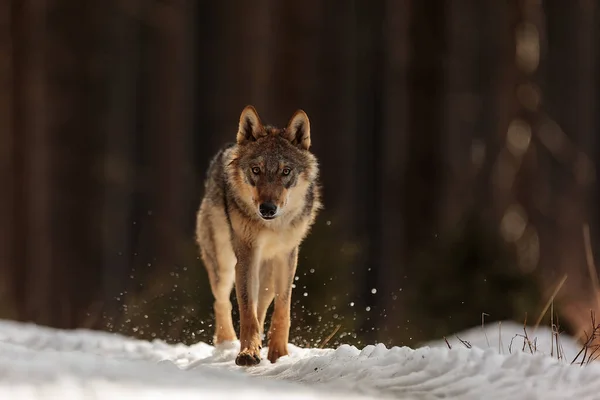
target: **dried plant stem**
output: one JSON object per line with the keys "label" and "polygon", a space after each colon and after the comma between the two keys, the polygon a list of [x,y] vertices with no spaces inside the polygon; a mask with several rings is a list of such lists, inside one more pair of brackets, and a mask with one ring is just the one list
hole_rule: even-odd
{"label": "dried plant stem", "polygon": [[553,319],[554,311],[554,304],[552,301],[551,306],[551,336],[551,357],[553,357],[554,347],[554,323]]}
{"label": "dried plant stem", "polygon": [[583,235],[585,248],[586,258],[588,269],[592,284],[592,287],[596,295],[597,305],[599,311],[600,309],[600,286],[598,276],[595,265],[591,242],[590,231],[588,223],[582,225]]}
{"label": "dried plant stem", "polygon": [[322,342],[319,346],[320,349],[324,348],[324,347],[333,337],[338,331],[341,327],[341,326],[339,323],[335,328]]}
{"label": "dried plant stem", "polygon": [[466,348],[471,349],[472,347],[471,343],[467,341],[462,339],[456,335],[457,338]]}
{"label": "dried plant stem", "polygon": [[526,327],[527,321],[527,315],[526,315],[523,326],[524,335],[523,336],[524,341],[522,350],[523,352],[525,351],[525,347],[528,346],[529,349],[531,354],[535,354],[534,353],[531,342],[528,335]]}
{"label": "dried plant stem", "polygon": [[445,336],[443,337],[449,349],[452,349],[452,346],[451,345]]}
{"label": "dried plant stem", "polygon": [[533,334],[534,332],[534,335],[536,331],[544,316],[553,302],[556,296],[564,284],[567,279],[568,275],[566,274],[565,274],[559,283],[555,288],[554,291],[548,300],[545,306],[539,316],[534,326]]}
{"label": "dried plant stem", "polygon": [[[590,278],[591,279],[592,289],[595,293],[596,300],[597,304],[597,310],[600,311],[600,286],[595,264],[593,252],[591,244],[591,238],[589,226],[586,222],[582,226],[582,231],[585,251],[586,261]],[[575,339],[580,342],[585,333],[585,331],[581,331],[577,333]]]}
{"label": "dried plant stem", "polygon": [[489,314],[485,313],[485,312],[481,314],[481,324],[482,330],[484,334],[487,344],[488,347],[490,347],[490,345],[489,340],[485,331],[484,324],[484,320],[485,316],[489,316]]}
{"label": "dried plant stem", "polygon": [[[580,365],[583,366],[587,359],[587,363],[595,360],[599,356],[595,356],[598,350],[599,346],[591,344],[598,338],[600,330],[600,325],[596,324],[595,315],[592,309],[591,314],[592,331],[589,337],[585,331],[583,332],[586,336],[586,340],[582,347],[575,357],[572,361],[571,364],[575,363],[579,357],[579,356],[583,354]],[[592,353],[588,356],[588,349],[593,349]]]}
{"label": "dried plant stem", "polygon": [[499,332],[499,336],[498,345],[499,354],[501,354],[502,344],[502,335],[501,337],[502,331],[501,329],[502,323],[500,320],[498,323]]}

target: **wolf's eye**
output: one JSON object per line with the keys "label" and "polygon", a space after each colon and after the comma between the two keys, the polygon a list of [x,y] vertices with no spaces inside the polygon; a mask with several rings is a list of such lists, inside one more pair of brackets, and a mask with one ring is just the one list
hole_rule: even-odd
{"label": "wolf's eye", "polygon": [[286,169],[285,167],[282,171],[282,174],[285,176],[289,175],[291,171],[291,169],[286,167]]}
{"label": "wolf's eye", "polygon": [[260,174],[260,168],[258,167],[254,167],[251,169],[254,174],[256,175]]}

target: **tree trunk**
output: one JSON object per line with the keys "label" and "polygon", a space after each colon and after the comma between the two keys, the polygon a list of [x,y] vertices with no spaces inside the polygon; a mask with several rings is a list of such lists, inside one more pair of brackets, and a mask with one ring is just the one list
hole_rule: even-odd
{"label": "tree trunk", "polygon": [[15,154],[13,124],[14,89],[13,74],[14,52],[14,40],[12,28],[12,22],[14,4],[10,1],[0,2],[0,144],[0,189],[4,193],[0,197],[0,300],[3,304],[0,308],[0,318],[16,317],[14,286],[10,284],[14,281],[16,270],[14,230],[16,226],[15,209],[15,167],[16,159]]}
{"label": "tree trunk", "polygon": [[12,33],[13,43],[19,43],[13,49],[14,61],[13,66],[14,104],[13,124],[15,143],[16,175],[14,183],[19,188],[15,198],[15,237],[16,257],[14,266],[16,270],[17,298],[21,308],[20,317],[25,320],[33,320],[40,323],[50,323],[56,320],[59,306],[53,298],[54,293],[52,236],[50,211],[53,182],[53,171],[50,151],[52,143],[47,127],[48,115],[46,104],[47,90],[45,69],[47,57],[46,0],[29,0],[15,3],[12,12],[13,29]]}

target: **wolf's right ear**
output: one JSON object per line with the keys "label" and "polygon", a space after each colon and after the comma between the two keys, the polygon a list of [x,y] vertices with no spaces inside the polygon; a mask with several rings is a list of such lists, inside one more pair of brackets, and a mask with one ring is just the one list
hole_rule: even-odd
{"label": "wolf's right ear", "polygon": [[243,110],[240,117],[237,135],[237,144],[243,144],[252,141],[256,141],[260,137],[265,135],[264,128],[256,109],[252,106],[248,105]]}

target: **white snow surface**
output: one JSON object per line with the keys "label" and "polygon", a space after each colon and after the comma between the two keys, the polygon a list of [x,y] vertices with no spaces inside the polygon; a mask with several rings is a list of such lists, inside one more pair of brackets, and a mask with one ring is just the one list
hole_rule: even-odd
{"label": "white snow surface", "polygon": [[[405,347],[387,348],[383,345],[370,345],[360,349],[347,345],[332,349],[303,349],[291,345],[289,355],[272,364],[265,359],[257,366],[248,368],[237,367],[234,362],[239,342],[217,348],[205,343],[191,345],[169,345],[160,340],[142,341],[115,334],[84,330],[65,331],[9,321],[0,321],[0,399],[233,399],[242,394],[244,399],[379,399],[383,398],[426,399],[454,398],[459,399],[600,399],[600,363],[594,362],[583,366],[570,364],[580,348],[572,338],[562,335],[559,340],[565,355],[560,361],[551,347],[551,331],[545,327],[529,333],[530,340],[537,338],[535,355],[522,350],[523,338],[516,336],[509,352],[510,339],[523,332],[523,326],[513,323],[477,327],[448,338],[451,350],[443,339],[416,349]],[[470,349],[460,343],[457,336],[473,345]],[[262,349],[264,358],[268,349]]]}

